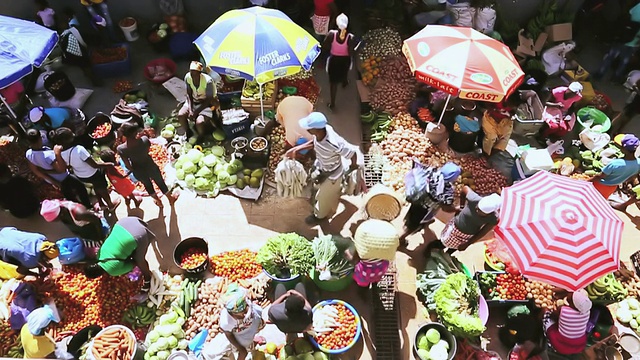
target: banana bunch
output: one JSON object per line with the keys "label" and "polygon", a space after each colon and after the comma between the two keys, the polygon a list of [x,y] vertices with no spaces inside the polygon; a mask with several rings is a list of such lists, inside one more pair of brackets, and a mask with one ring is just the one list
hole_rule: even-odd
{"label": "banana bunch", "polygon": [[137,305],[131,308],[123,314],[122,320],[130,324],[134,329],[147,326],[152,324],[156,317],[156,312],[155,308],[150,308],[143,304],[141,305]]}
{"label": "banana bunch", "polygon": [[22,346],[21,339],[20,337],[17,337],[14,344],[7,352],[6,357],[11,358],[23,358],[24,356],[24,351]]}
{"label": "banana bunch", "polygon": [[590,299],[595,300],[603,300],[620,301],[627,297],[628,292],[612,273],[598,279],[593,283],[588,285],[585,289],[587,292]]}
{"label": "banana bunch", "polygon": [[[242,92],[242,97],[256,100],[260,100],[260,87],[258,83],[250,81],[245,81],[245,83]],[[270,82],[262,85],[263,99],[271,99],[275,92],[275,82]]]}
{"label": "banana bunch", "polygon": [[294,159],[283,159],[277,166],[275,170],[275,177],[277,192],[278,196],[285,197],[302,197],[302,192],[307,183],[307,174],[302,164]]}
{"label": "banana bunch", "polygon": [[387,137],[392,120],[391,115],[385,112],[377,114],[375,112],[371,112],[366,114],[361,117],[362,121],[370,124],[371,128],[371,141],[376,142],[382,141]]}

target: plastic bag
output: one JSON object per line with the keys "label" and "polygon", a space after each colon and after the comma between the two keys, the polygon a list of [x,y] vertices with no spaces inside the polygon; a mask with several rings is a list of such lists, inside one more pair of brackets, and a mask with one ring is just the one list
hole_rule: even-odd
{"label": "plastic bag", "polygon": [[34,287],[30,284],[24,283],[20,283],[14,291],[15,296],[10,305],[11,314],[9,319],[10,325],[13,330],[20,330],[27,321],[27,317],[33,310],[37,308],[37,300]]}
{"label": "plastic bag", "polygon": [[60,253],[59,256],[59,260],[61,264],[66,265],[74,264],[81,261],[85,259],[84,245],[81,239],[76,237],[77,238],[64,238],[59,240],[56,244],[58,247]]}
{"label": "plastic bag", "polygon": [[496,19],[497,18],[496,11],[491,7],[486,7],[484,8],[477,8],[475,11],[474,21],[473,28],[485,34],[491,34],[494,30]]}
{"label": "plastic bag", "polygon": [[404,182],[405,184],[405,195],[408,202],[417,202],[429,193],[429,179],[434,169],[430,167],[427,167],[415,160],[414,161],[414,166],[405,176]]}
{"label": "plastic bag", "polygon": [[589,129],[584,129],[579,135],[580,140],[584,146],[588,149],[592,151],[596,151],[609,144],[610,140],[610,135],[592,131]]}

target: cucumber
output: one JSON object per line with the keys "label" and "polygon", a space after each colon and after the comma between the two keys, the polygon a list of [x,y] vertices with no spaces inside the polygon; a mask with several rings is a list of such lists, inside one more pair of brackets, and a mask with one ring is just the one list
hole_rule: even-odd
{"label": "cucumber", "polygon": [[181,308],[174,303],[174,304],[171,305],[171,308],[181,317],[186,319],[185,314]]}

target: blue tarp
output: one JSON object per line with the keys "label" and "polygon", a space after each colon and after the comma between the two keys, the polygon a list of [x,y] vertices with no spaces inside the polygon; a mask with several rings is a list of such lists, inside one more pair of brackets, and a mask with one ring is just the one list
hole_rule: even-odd
{"label": "blue tarp", "polygon": [[19,80],[32,72],[34,66],[39,67],[44,61],[54,48],[58,41],[58,37],[57,33],[33,22],[27,21],[5,16],[0,16],[0,88],[3,88]]}

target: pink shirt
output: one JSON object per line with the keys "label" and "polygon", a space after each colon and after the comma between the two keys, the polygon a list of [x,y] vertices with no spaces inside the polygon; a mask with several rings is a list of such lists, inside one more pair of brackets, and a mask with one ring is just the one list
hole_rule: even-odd
{"label": "pink shirt", "polygon": [[334,35],[330,51],[331,55],[336,56],[349,56],[349,41],[352,35],[348,33],[344,42],[340,43],[338,39],[339,39],[339,32],[336,30],[329,31]]}
{"label": "pink shirt", "polygon": [[564,99],[564,95],[568,88],[563,86],[561,87],[557,87],[552,90],[552,92],[555,102],[561,103],[563,106],[562,110],[565,115],[571,106],[576,102],[580,101],[582,98],[582,94],[578,93],[574,96],[568,99]]}
{"label": "pink shirt", "polygon": [[590,312],[581,313],[569,306],[562,306],[560,309],[560,313],[558,323],[558,330],[560,334],[570,339],[576,339],[585,335],[587,326],[590,316]]}

